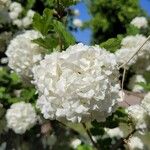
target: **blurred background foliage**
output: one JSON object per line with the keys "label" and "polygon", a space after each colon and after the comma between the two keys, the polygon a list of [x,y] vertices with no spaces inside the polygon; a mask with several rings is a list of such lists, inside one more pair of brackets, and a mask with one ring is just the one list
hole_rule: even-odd
{"label": "blurred background foliage", "polygon": [[98,44],[105,41],[110,38],[115,37],[119,34],[125,34],[127,26],[128,26],[132,19],[138,16],[147,16],[146,14],[140,6],[139,1],[139,0],[95,0],[90,0],[86,1],[87,6],[92,17],[91,16],[91,20],[85,24],[92,29],[92,43],[94,44]]}

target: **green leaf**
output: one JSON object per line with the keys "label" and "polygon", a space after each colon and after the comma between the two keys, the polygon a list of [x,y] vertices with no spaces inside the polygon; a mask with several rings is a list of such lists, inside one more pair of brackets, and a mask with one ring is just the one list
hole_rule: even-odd
{"label": "green leaf", "polygon": [[140,85],[144,88],[145,91],[150,91],[150,83],[146,83],[142,82],[137,84]]}
{"label": "green leaf", "polygon": [[122,36],[118,36],[117,38],[111,38],[104,42],[100,44],[100,47],[104,48],[109,51],[111,52],[115,52],[116,50],[120,48],[121,40],[122,40]]}
{"label": "green leaf", "polygon": [[64,6],[64,7],[68,7],[72,5],[75,5],[77,2],[74,0],[60,0],[60,4]]}
{"label": "green leaf", "polygon": [[26,10],[27,8],[28,10],[32,8],[34,5],[36,1],[37,0],[27,0]]}
{"label": "green leaf", "polygon": [[135,35],[140,33],[140,29],[139,29],[136,27],[132,25],[129,25],[127,28],[127,35]]}
{"label": "green leaf", "polygon": [[24,89],[21,91],[21,95],[20,96],[23,101],[28,102],[32,102],[34,99],[35,94],[36,90],[33,88],[27,88],[29,89]]}
{"label": "green leaf", "polygon": [[51,30],[52,26],[52,11],[51,10],[46,8],[43,12],[43,16],[39,15],[41,14],[35,13],[35,14],[33,18],[33,27],[44,35],[48,35],[46,34]]}
{"label": "green leaf", "polygon": [[77,150],[95,150],[89,145],[79,145],[77,148]]}
{"label": "green leaf", "polygon": [[54,30],[59,34],[59,38],[61,38],[62,42],[63,42],[65,47],[67,47],[71,45],[75,44],[75,39],[72,34],[68,31],[67,30],[61,22],[55,20],[53,23],[54,27]]}
{"label": "green leaf", "polygon": [[39,38],[32,41],[38,44],[38,45],[44,48],[49,52],[47,53],[52,52],[53,52],[53,49],[57,47],[58,43],[58,40],[54,38],[47,36],[44,38]]}
{"label": "green leaf", "polygon": [[10,77],[13,85],[20,83],[21,81],[20,77],[14,72],[10,74]]}
{"label": "green leaf", "polygon": [[127,117],[128,115],[125,111],[125,109],[120,107],[116,110],[115,114],[119,117]]}

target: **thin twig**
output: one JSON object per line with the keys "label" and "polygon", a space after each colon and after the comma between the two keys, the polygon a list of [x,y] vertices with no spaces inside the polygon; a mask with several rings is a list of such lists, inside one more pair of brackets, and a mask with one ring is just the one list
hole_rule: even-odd
{"label": "thin twig", "polygon": [[87,128],[85,123],[82,123],[83,126],[85,130],[91,141],[93,145],[97,150],[101,150],[100,146],[99,148],[96,142],[94,141],[90,132]]}
{"label": "thin twig", "polygon": [[150,38],[150,36],[148,36],[148,37],[144,42],[139,48],[140,49],[136,49],[138,50],[130,57],[129,58],[127,61],[120,66],[119,65],[119,69],[123,67],[127,64],[128,64],[131,59],[133,59],[134,56],[140,51]]}
{"label": "thin twig", "polygon": [[124,84],[125,77],[126,71],[126,69],[124,67],[122,80],[121,87],[121,88],[123,92]]}
{"label": "thin twig", "polygon": [[[122,80],[121,87],[122,93],[121,97],[122,95],[122,100],[124,97],[124,92],[123,91],[125,78],[126,70],[126,68],[124,67]],[[128,102],[124,101],[129,107],[130,105]]]}

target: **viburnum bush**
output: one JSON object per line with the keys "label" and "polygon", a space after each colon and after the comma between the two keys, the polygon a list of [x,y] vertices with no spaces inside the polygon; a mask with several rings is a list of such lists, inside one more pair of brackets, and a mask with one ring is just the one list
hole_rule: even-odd
{"label": "viburnum bush", "polygon": [[[85,2],[90,9],[91,15],[95,14],[89,22],[83,22],[77,18],[81,13],[72,7],[81,1],[77,0],[32,0],[22,1],[0,0],[0,102],[0,150],[10,149],[23,150],[32,150],[36,149],[45,150],[51,149],[56,150],[134,150],[138,149],[145,150],[150,149],[149,141],[150,125],[150,55],[149,19],[138,5],[137,1],[128,0],[124,5],[124,1],[119,2],[115,0],[111,2],[101,0]],[[93,31],[92,44],[86,45],[80,42],[71,33],[87,27]],[[115,14],[108,22],[108,17],[113,10]],[[122,30],[116,30],[115,24],[119,28]],[[100,11],[96,8],[100,5]],[[131,8],[125,12],[127,7]],[[115,30],[111,29],[115,26]]]}

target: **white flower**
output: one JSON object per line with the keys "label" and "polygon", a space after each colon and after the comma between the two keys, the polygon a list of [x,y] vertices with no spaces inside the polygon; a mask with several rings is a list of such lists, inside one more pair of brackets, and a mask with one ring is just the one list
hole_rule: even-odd
{"label": "white flower", "polygon": [[7,64],[8,62],[8,58],[6,57],[2,57],[4,58],[1,58],[0,62],[1,60],[1,64]]}
{"label": "white flower", "polygon": [[19,28],[22,27],[22,20],[18,19],[14,19],[16,20],[13,20],[13,25],[15,25]]}
{"label": "white flower", "polygon": [[[142,35],[136,34],[138,35],[133,36],[131,35],[126,37],[122,40],[121,44],[122,48],[115,52],[117,58],[118,64],[122,64],[128,61],[129,58],[135,54],[135,53],[146,40],[146,37]],[[136,63],[138,59],[144,58],[145,59],[146,57],[146,62],[148,58],[149,60],[150,54],[150,50],[149,52],[150,47],[150,43],[148,42],[143,46],[142,50],[139,51],[138,54],[137,54],[128,62],[128,66],[130,66]]]}
{"label": "white flower", "polygon": [[73,139],[71,142],[71,146],[73,149],[77,149],[78,146],[82,143],[80,139]]}
{"label": "white flower", "polygon": [[139,47],[145,42],[146,38],[145,36],[138,34],[134,36],[133,35],[125,36],[127,37],[123,38],[122,43],[121,41],[122,48],[138,48]]}
{"label": "white flower", "polygon": [[65,121],[68,120],[74,122],[83,122],[93,120],[104,121],[106,117],[110,115],[114,111],[117,104],[117,99],[120,99],[119,92],[120,88],[118,80],[119,76],[115,56],[111,54],[104,49],[102,49],[97,46],[86,46],[82,44],[78,44],[69,47],[65,52],[59,53],[52,53],[51,55],[47,55],[44,60],[40,61],[40,65],[33,67],[34,79],[34,83],[37,87],[38,91],[40,95],[37,101],[37,106],[43,114],[45,118],[61,120]]}
{"label": "white flower", "polygon": [[140,29],[141,28],[147,28],[148,26],[148,22],[146,18],[144,17],[135,17],[131,22],[131,24]]}
{"label": "white flower", "polygon": [[11,109],[8,109],[6,114],[7,124],[8,128],[11,128],[14,132],[18,134],[22,134],[26,132],[26,130],[28,130],[35,125],[37,119],[36,117],[36,113],[34,109],[30,103],[21,102],[17,102],[19,103],[12,104],[10,108]]}
{"label": "white flower", "polygon": [[80,11],[78,9],[74,9],[73,12],[73,13],[75,16],[79,16],[80,15]]}
{"label": "white flower", "polygon": [[17,19],[19,15],[23,10],[23,8],[21,4],[17,2],[12,2],[9,7],[10,12],[9,13],[10,18],[13,20]]}
{"label": "white flower", "polygon": [[143,76],[144,75],[133,75],[130,79],[128,86],[129,89],[135,92],[139,92],[144,91],[144,88],[140,85],[138,85],[138,83],[142,83],[140,82],[145,83],[146,83],[146,81]]}
{"label": "white flower", "polygon": [[148,120],[146,111],[139,105],[133,105],[129,107],[128,106],[127,110],[126,110],[129,115],[133,121],[136,127],[136,129],[141,129],[143,132],[146,128],[147,130],[148,124]]}
{"label": "white flower", "polygon": [[145,96],[141,103],[141,105],[147,112],[150,117],[150,92],[148,92]]}
{"label": "white flower", "polygon": [[35,13],[35,11],[34,11],[30,9],[29,11],[28,9],[27,16],[27,17],[32,18],[33,18],[33,17]]}
{"label": "white flower", "polygon": [[124,136],[124,134],[122,130],[118,127],[112,129],[106,128],[105,127],[105,131],[108,136],[112,138],[115,137],[119,139],[119,138],[123,138]]}
{"label": "white flower", "polygon": [[[118,64],[121,65],[127,62],[129,58],[129,56],[133,55],[135,53],[135,49],[131,48],[130,49],[128,48],[122,48],[118,50],[115,52],[115,53]],[[136,55],[134,58],[129,61],[127,65],[129,65],[129,66],[135,63],[137,58],[136,59]]]}
{"label": "white flower", "polygon": [[144,150],[144,145],[141,139],[135,136],[131,137],[128,141],[128,144],[130,148],[130,150],[138,150],[136,149],[140,150]]}
{"label": "white flower", "polygon": [[27,76],[28,77],[32,76],[31,70],[34,65],[39,61],[41,60],[41,53],[43,50],[44,49],[40,47],[36,44],[31,41],[35,39],[36,39],[42,36],[37,32],[33,30],[28,30],[21,34],[16,36],[10,43],[7,49],[6,54],[9,60],[9,64],[8,64],[10,68],[14,70],[18,73],[23,76]]}
{"label": "white flower", "polygon": [[25,29],[26,28],[30,25],[32,24],[33,18],[33,17],[35,13],[33,10],[29,10],[27,13],[26,18],[25,16],[22,20],[22,25]]}
{"label": "white flower", "polygon": [[80,28],[81,27],[83,26],[83,22],[79,19],[74,19],[73,21],[73,25]]}

